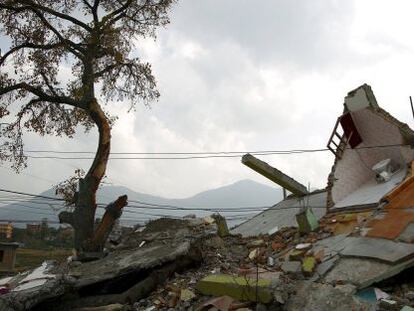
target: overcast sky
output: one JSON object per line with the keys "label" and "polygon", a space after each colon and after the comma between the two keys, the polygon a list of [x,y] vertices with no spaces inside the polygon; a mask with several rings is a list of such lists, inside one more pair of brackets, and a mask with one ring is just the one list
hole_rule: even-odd
{"label": "overcast sky", "polygon": [[[414,95],[413,81],[414,69],[414,42],[412,38],[414,1],[350,0],[270,0],[266,1],[228,0],[182,0],[175,5],[171,15],[171,24],[165,29],[160,30],[157,40],[137,41],[137,53],[152,63],[162,97],[150,109],[138,104],[135,112],[127,113],[127,106],[114,106],[109,109],[121,116],[113,129],[112,152],[176,152],[266,150],[324,148],[337,118],[342,110],[343,99],[347,92],[364,83],[371,85],[380,105],[402,121],[414,125],[407,96]],[[128,187],[136,191],[171,197],[187,197],[204,190],[245,179],[251,179],[271,185],[266,179],[241,164],[238,158],[225,159],[175,160],[110,160],[107,172],[107,182]],[[37,193],[47,189],[71,175],[75,167],[87,169],[91,162],[86,160],[49,160],[33,159],[26,170],[17,176],[4,166],[0,168],[1,187]],[[310,183],[313,188],[326,186],[327,176],[333,163],[333,156],[326,152],[297,155],[265,156],[261,158],[305,184]],[[96,135],[92,134],[86,137],[81,133],[72,140],[26,135],[27,149],[81,150],[93,151],[96,146]]]}

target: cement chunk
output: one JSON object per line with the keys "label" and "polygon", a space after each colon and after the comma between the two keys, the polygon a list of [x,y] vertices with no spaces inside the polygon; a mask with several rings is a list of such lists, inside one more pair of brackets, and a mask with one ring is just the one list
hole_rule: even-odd
{"label": "cement chunk", "polygon": [[407,226],[404,230],[400,235],[397,240],[408,243],[412,243],[414,240],[414,223],[411,223],[407,225]]}
{"label": "cement chunk", "polygon": [[326,282],[334,284],[338,283],[338,281],[344,283],[350,283],[355,285],[359,288],[364,288],[382,280],[389,278],[414,265],[414,260],[410,260],[396,265],[392,265],[368,259],[354,258],[341,258],[337,264],[327,274],[325,278]]}
{"label": "cement chunk", "polygon": [[390,265],[384,263],[376,262],[371,260],[367,260],[355,258],[342,258],[330,272],[326,275],[325,280],[326,282],[335,284],[339,281],[347,283],[351,283],[360,286],[365,287],[361,284],[371,283],[370,281],[375,278],[379,275],[384,271],[390,268]]}
{"label": "cement chunk", "polygon": [[339,258],[339,256],[335,256],[323,262],[317,266],[316,271],[317,274],[322,277],[328,272],[329,272]]}
{"label": "cement chunk", "polygon": [[372,238],[362,237],[348,237],[347,246],[340,252],[342,256],[357,257],[362,257],[371,258],[391,263],[396,263],[408,258],[414,256],[414,245],[400,242],[400,243],[389,240],[383,239]]}
{"label": "cement chunk", "polygon": [[291,311],[330,311],[334,310],[338,311],[361,310],[375,310],[375,306],[370,305],[364,302],[359,301],[352,296],[356,288],[351,285],[332,286],[328,284],[323,284],[306,281],[304,282],[299,282],[296,288],[296,293],[287,303],[284,308],[284,310]]}
{"label": "cement chunk", "polygon": [[257,298],[259,302],[268,303],[272,301],[272,294],[270,289],[271,281],[264,279],[259,279],[258,281],[242,277],[236,277],[229,275],[211,275],[204,278],[197,283],[196,289],[205,295],[220,296],[226,295],[242,301],[256,301],[256,286],[257,288]]}
{"label": "cement chunk", "polygon": [[297,273],[301,271],[301,262],[299,261],[285,261],[287,262],[283,262],[282,266],[281,264],[281,269],[286,273]]}

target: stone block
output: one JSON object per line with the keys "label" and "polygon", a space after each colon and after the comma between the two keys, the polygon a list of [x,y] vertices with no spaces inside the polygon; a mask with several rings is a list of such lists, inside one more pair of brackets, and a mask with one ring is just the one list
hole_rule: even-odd
{"label": "stone block", "polygon": [[281,269],[286,273],[297,273],[301,271],[301,262],[299,261],[286,261],[281,265]]}
{"label": "stone block", "polygon": [[229,275],[211,275],[204,278],[197,283],[196,288],[198,291],[204,295],[209,295],[218,297],[226,295],[238,300],[245,301],[251,301],[255,302],[257,300],[262,303],[269,303],[273,300],[271,289],[270,290],[271,281],[266,279],[255,280],[245,277],[237,277]]}
{"label": "stone block", "polygon": [[288,257],[290,261],[300,261],[304,256],[306,252],[306,250],[300,250],[294,249],[289,252]]}

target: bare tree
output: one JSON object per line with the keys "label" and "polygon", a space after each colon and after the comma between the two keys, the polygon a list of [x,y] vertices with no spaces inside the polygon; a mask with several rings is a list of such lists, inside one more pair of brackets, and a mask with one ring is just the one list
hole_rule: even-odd
{"label": "bare tree", "polygon": [[[4,38],[10,38],[9,50],[0,54],[0,120],[12,120],[0,130],[3,142],[0,146],[0,161],[11,161],[16,172],[25,167],[27,160],[23,147],[23,131],[32,131],[42,135],[73,136],[78,126],[83,126],[86,132],[96,125],[99,133],[99,143],[93,163],[79,183],[79,188],[74,201],[75,207],[73,212],[63,211],[59,216],[61,221],[71,224],[75,230],[75,248],[81,253],[101,250],[106,234],[104,226],[110,218],[119,217],[119,212],[127,203],[126,196],[119,197],[107,210],[100,227],[94,231],[93,227],[96,208],[96,191],[105,173],[110,150],[112,117],[102,107],[109,100],[129,103],[132,108],[139,99],[146,104],[159,97],[150,65],[131,55],[137,38],[154,37],[156,28],[169,23],[168,13],[174,0],[0,0],[0,31]],[[71,73],[62,73],[62,68],[69,68]]]}

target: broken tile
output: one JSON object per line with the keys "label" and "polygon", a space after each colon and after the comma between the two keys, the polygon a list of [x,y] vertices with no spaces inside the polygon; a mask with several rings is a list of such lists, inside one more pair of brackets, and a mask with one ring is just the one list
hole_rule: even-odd
{"label": "broken tile", "polygon": [[409,223],[414,222],[414,212],[407,210],[388,210],[388,212],[383,219],[374,219],[369,222],[367,226],[372,228],[367,234],[368,237],[375,237],[389,239],[394,239],[398,238],[408,225]]}
{"label": "broken tile", "polygon": [[228,311],[234,301],[233,297],[225,296],[215,298],[211,299],[204,303],[201,307],[197,309],[197,311],[208,310],[212,310],[209,308],[213,307],[217,310],[222,311]]}
{"label": "broken tile", "polygon": [[279,242],[272,242],[271,246],[274,251],[279,251],[285,248],[286,246],[286,244]]}

